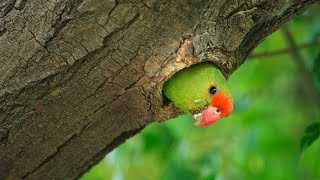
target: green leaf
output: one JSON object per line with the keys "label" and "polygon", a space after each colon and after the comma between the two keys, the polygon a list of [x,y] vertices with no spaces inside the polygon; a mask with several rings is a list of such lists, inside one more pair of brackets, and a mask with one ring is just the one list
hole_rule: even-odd
{"label": "green leaf", "polygon": [[301,147],[301,152],[303,152],[319,137],[320,133],[320,122],[315,122],[311,124],[305,129],[305,133],[301,140],[300,149]]}

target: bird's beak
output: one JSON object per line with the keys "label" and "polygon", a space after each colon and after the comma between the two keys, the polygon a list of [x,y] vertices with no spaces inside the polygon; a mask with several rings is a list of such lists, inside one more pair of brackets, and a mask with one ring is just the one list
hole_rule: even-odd
{"label": "bird's beak", "polygon": [[215,122],[219,119],[220,119],[220,109],[212,106],[209,106],[201,112],[193,115],[196,120],[195,125],[198,126],[207,126]]}

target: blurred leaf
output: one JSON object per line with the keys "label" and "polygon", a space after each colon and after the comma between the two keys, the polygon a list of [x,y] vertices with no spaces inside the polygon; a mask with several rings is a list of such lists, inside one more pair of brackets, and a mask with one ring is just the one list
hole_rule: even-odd
{"label": "blurred leaf", "polygon": [[196,171],[195,171],[189,167],[190,163],[179,160],[181,159],[176,160],[176,159],[168,162],[166,168],[164,169],[163,176],[162,175],[161,179],[178,179],[191,180],[198,179]]}
{"label": "blurred leaf", "polygon": [[172,132],[168,127],[161,125],[163,126],[157,126],[159,127],[148,130],[144,133],[143,134],[143,138],[145,146],[145,151],[150,152],[157,151],[161,157],[159,157],[163,160],[166,160],[166,158],[172,150],[176,145],[177,143],[177,139]]}
{"label": "blurred leaf", "polygon": [[320,122],[314,122],[305,129],[305,133],[301,140],[301,146],[300,144],[301,152],[302,152],[306,150],[306,148],[307,148],[319,137],[320,133]]}
{"label": "blurred leaf", "polygon": [[313,66],[313,70],[315,75],[316,80],[319,82],[320,82],[320,54],[315,58]]}
{"label": "blurred leaf", "polygon": [[214,149],[210,149],[210,151],[208,151],[201,156],[199,158],[194,164],[195,164],[197,169],[201,172],[202,176],[202,178],[200,179],[209,180],[214,180],[217,175],[219,172],[220,159],[219,158],[220,155],[218,151]]}
{"label": "blurred leaf", "polygon": [[315,8],[311,8],[308,12],[310,13],[308,13],[309,21],[311,21],[312,25],[311,27],[310,25],[310,31],[308,32],[309,34],[309,39],[315,39],[320,36],[320,19],[316,17],[319,17],[320,15],[320,13],[319,8],[313,7]]}

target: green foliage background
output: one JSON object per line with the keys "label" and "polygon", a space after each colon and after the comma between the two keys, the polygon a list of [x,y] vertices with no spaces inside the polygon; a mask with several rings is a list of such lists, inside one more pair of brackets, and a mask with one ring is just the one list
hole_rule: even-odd
{"label": "green foliage background", "polygon": [[[229,82],[235,103],[234,111],[232,115],[208,127],[197,127],[193,125],[194,121],[190,116],[183,116],[161,123],[154,123],[145,128],[142,133],[130,139],[110,154],[81,178],[83,180],[98,180],[106,179],[119,180],[128,179],[132,180],[157,179],[182,179],[187,180],[202,179],[206,180],[219,179],[320,179],[320,142],[318,138],[320,130],[319,108],[314,102],[320,96],[306,93],[305,88],[313,88],[303,86],[305,80],[300,68],[293,59],[291,53],[281,55],[250,58],[230,77]],[[315,41],[319,42],[320,30],[320,7],[315,7],[287,24],[298,45]],[[305,65],[312,74],[313,82],[319,93],[320,85],[320,49],[318,44],[311,47],[301,49]],[[289,47],[281,29],[267,38],[253,53],[270,52],[281,49],[285,49]],[[306,127],[313,123],[317,124],[309,127],[309,131],[304,134]]]}

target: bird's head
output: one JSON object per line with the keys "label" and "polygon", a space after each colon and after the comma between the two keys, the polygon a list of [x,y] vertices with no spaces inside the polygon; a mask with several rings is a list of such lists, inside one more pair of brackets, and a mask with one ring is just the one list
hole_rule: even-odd
{"label": "bird's head", "polygon": [[184,112],[187,114],[193,114],[196,121],[195,125],[200,126],[206,126],[211,124],[215,122],[219,119],[227,116],[232,113],[233,107],[233,102],[229,88],[226,79],[218,68],[214,65],[210,63],[198,63],[200,64],[193,65],[187,68],[181,70],[174,74],[164,85],[163,91],[166,97],[170,100]]}
{"label": "bird's head", "polygon": [[207,126],[215,122],[219,119],[225,117],[226,117],[232,113],[233,109],[233,101],[231,96],[228,92],[224,92],[220,91],[218,86],[214,85],[209,85],[208,89],[207,90],[207,95],[211,102],[207,105],[193,112],[192,112],[194,117],[196,121],[195,125],[200,126]]}

